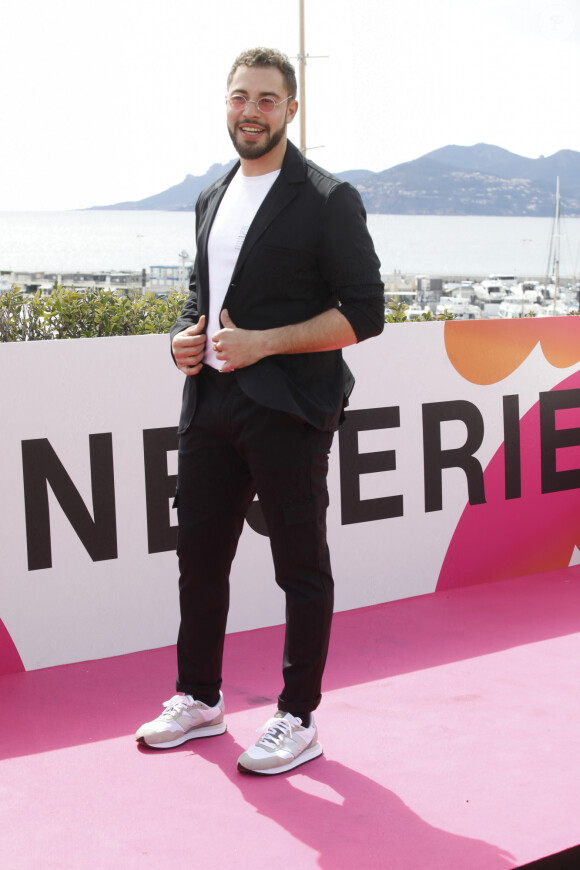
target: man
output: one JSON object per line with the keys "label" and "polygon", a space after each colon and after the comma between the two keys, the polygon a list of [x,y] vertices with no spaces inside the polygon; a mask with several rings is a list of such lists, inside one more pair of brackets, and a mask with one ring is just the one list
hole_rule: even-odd
{"label": "man", "polygon": [[340,349],[381,332],[384,324],[383,288],[359,193],[303,158],[287,138],[287,127],[297,113],[295,72],[287,57],[274,50],[256,49],[240,54],[229,73],[226,102],[228,130],[241,161],[200,195],[196,208],[197,255],[186,306],[171,333],[173,358],[186,377],[179,430],[177,506],[181,622],[178,639],[178,691],[158,718],[138,729],[137,740],[154,748],[169,748],[194,738],[223,734],[222,659],[229,600],[229,574],[247,511],[257,493],[269,534],[277,582],[286,595],[286,629],[283,668],[284,685],[275,716],[266,723],[262,737],[238,761],[239,770],[271,776],[318,757],[322,751],[312,713],[319,705],[333,610],[333,585],[326,535],[328,453],[345,404],[345,370]]}

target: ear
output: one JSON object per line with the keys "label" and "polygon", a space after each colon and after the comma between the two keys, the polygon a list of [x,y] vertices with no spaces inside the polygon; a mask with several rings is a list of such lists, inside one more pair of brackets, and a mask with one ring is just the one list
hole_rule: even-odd
{"label": "ear", "polygon": [[287,123],[291,123],[298,111],[299,104],[295,99],[292,101],[288,101],[288,106],[286,118]]}

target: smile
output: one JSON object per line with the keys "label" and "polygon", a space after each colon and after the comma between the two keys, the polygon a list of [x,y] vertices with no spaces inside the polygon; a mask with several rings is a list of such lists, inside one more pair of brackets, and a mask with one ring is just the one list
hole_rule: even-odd
{"label": "smile", "polygon": [[239,128],[242,133],[247,136],[256,136],[264,132],[264,127],[258,127],[247,125],[240,125]]}

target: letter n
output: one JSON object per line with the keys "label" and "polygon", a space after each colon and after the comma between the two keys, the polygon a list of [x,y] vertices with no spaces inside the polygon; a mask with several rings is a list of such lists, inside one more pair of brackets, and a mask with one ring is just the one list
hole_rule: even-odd
{"label": "letter n", "polygon": [[52,557],[48,488],[50,486],[61,508],[93,561],[100,561],[118,558],[117,542],[112,439],[111,433],[89,435],[93,517],[89,512],[81,496],[47,438],[22,441],[22,452],[28,563],[30,571],[52,567]]}

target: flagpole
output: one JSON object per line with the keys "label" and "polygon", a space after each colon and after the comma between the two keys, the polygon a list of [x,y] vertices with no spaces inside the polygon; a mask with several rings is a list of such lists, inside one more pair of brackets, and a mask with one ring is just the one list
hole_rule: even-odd
{"label": "flagpole", "polygon": [[306,110],[305,87],[305,68],[306,64],[305,47],[304,20],[304,0],[299,0],[299,52],[298,56],[299,68],[299,105],[300,127],[300,151],[304,156],[306,153]]}
{"label": "flagpole", "polygon": [[[306,60],[311,56],[306,53],[305,46],[305,27],[304,0],[299,0],[299,51],[297,56],[298,66],[298,95],[300,127],[300,150],[303,155],[313,147],[323,147],[321,146],[307,146],[306,129],[306,91],[305,74]],[[319,60],[328,56],[312,56]]]}

